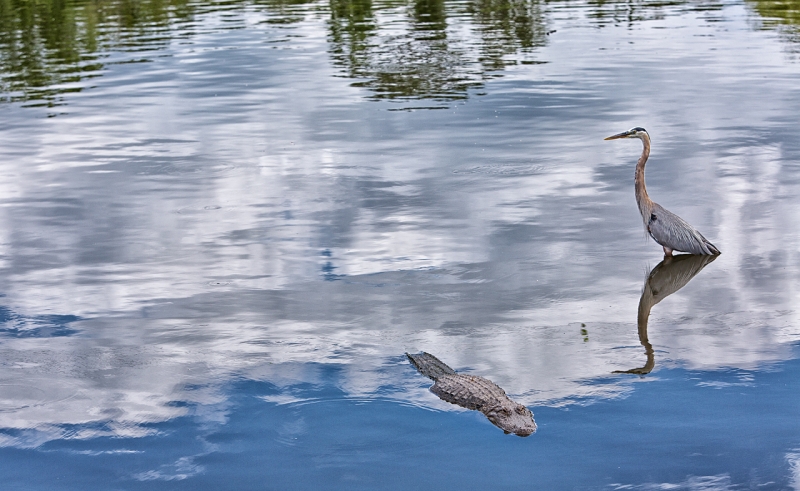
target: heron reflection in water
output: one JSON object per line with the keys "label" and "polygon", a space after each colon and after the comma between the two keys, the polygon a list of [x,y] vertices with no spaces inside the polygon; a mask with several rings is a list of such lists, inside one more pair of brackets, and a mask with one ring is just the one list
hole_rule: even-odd
{"label": "heron reflection in water", "polygon": [[708,264],[716,259],[717,256],[679,255],[664,258],[649,274],[645,282],[639,303],[637,321],[639,338],[647,357],[646,363],[643,367],[622,371],[616,371],[612,373],[627,373],[643,375],[651,372],[655,365],[654,350],[648,339],[648,322],[651,309],[665,298],[681,289]]}
{"label": "heron reflection in water", "polygon": [[698,231],[684,220],[664,208],[650,199],[646,189],[644,174],[645,165],[650,154],[650,137],[646,130],[640,127],[636,127],[624,132],[605,138],[605,140],[611,140],[623,138],[639,138],[643,143],[643,151],[637,163],[635,173],[635,194],[640,213],[646,230],[655,241],[662,246],[666,256],[672,256],[673,251],[685,252],[698,255],[717,255],[721,252]]}

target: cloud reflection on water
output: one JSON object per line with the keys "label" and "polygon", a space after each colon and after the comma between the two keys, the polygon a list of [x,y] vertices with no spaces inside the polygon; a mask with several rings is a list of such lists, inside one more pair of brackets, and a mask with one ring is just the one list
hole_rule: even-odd
{"label": "cloud reflection on water", "polygon": [[[452,408],[431,396],[415,375],[402,376],[400,353],[425,349],[447,359],[455,369],[478,370],[527,405],[565,406],[626,395],[632,382],[607,377],[641,349],[630,344],[643,269],[661,252],[642,236],[631,190],[636,151],[604,147],[601,138],[620,121],[651,119],[655,151],[647,175],[654,195],[717,239],[726,252],[699,282],[690,283],[652,316],[649,329],[664,351],[658,366],[716,370],[726,367],[755,368],[791,357],[789,343],[797,341],[797,231],[796,131],[789,121],[797,114],[796,72],[768,40],[748,32],[736,6],[724,11],[729,25],[718,30],[700,14],[666,8],[673,18],[653,15],[650,21],[680,34],[672,51],[663,51],[663,29],[641,29],[632,45],[628,26],[584,29],[584,6],[562,6],[557,21],[570,40],[535,47],[553,64],[506,67],[504,79],[489,81],[486,96],[448,105],[445,111],[388,112],[389,104],[363,101],[373,93],[350,85],[330,63],[328,32],[320,32],[316,13],[293,3],[292,42],[285,50],[263,49],[263,31],[207,28],[185,44],[170,43],[145,71],[123,64],[108,70],[91,91],[70,95],[68,114],[48,120],[7,104],[0,163],[3,304],[24,319],[71,314],[71,336],[2,339],[3,445],[32,448],[54,439],[154,435],[153,424],[189,415],[210,426],[225,426],[232,402],[227,390],[236,379],[267,381],[283,391],[269,400],[289,404],[307,396],[293,386],[331,384],[321,367],[339,367],[337,386],[346,397],[388,398],[425,407]],[[190,461],[173,460],[141,478],[170,476],[195,469]],[[654,62],[641,62],[644,53],[664,56]],[[735,126],[745,111],[749,126]]]}

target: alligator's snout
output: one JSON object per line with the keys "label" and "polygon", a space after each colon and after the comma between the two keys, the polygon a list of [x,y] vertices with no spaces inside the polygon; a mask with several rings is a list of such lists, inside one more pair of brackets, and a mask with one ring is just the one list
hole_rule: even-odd
{"label": "alligator's snout", "polygon": [[494,424],[503,430],[506,434],[511,433],[523,437],[528,436],[535,432],[537,428],[532,412],[526,407],[517,403],[514,408],[503,407],[493,408],[485,413],[488,419]]}

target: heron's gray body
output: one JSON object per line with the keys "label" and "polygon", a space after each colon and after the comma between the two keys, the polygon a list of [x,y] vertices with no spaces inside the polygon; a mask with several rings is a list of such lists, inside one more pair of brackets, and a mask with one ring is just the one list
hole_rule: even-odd
{"label": "heron's gray body", "polygon": [[657,204],[653,202],[648,214],[643,216],[646,230],[653,239],[664,248],[679,251],[697,255],[719,255],[718,249],[712,244],[697,230],[681,218]]}
{"label": "heron's gray body", "polygon": [[635,193],[638,206],[647,232],[664,249],[665,255],[671,256],[673,251],[678,251],[698,255],[717,255],[721,252],[699,232],[687,222],[650,199],[646,189],[644,174],[645,165],[650,154],[650,143],[649,134],[642,128],[638,127],[625,132],[606,138],[606,140],[622,138],[639,138],[643,143],[643,150],[636,167],[635,174]]}

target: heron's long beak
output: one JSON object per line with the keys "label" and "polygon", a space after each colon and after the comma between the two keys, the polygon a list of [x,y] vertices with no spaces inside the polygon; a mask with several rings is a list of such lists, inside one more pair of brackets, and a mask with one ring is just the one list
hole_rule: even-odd
{"label": "heron's long beak", "polygon": [[627,137],[630,135],[630,131],[626,131],[606,138],[603,140],[611,140],[623,138]]}

